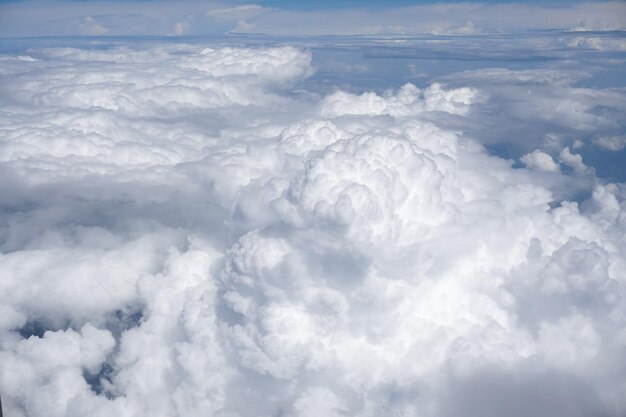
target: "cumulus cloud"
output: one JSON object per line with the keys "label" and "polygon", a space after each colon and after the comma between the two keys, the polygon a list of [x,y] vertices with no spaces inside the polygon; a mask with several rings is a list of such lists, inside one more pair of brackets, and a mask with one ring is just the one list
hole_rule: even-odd
{"label": "cumulus cloud", "polygon": [[568,166],[578,173],[585,173],[591,169],[585,165],[580,154],[574,154],[570,151],[569,147],[565,147],[559,154],[559,158],[560,162]]}
{"label": "cumulus cloud", "polygon": [[377,115],[404,116],[415,115],[425,111],[441,111],[452,114],[466,114],[469,110],[469,104],[479,99],[477,91],[467,88],[463,88],[451,90],[444,90],[440,84],[435,83],[423,91],[412,84],[406,84],[395,94],[389,90],[383,97],[371,92],[356,96],[340,91],[325,98],[322,104],[322,114],[326,116],[335,116],[347,114],[360,115]]}
{"label": "cumulus cloud", "polygon": [[536,150],[531,153],[524,155],[520,160],[528,167],[532,169],[537,169],[543,171],[556,172],[560,171],[559,165],[555,162],[551,156],[539,150]]}
{"label": "cumulus cloud", "polygon": [[[353,415],[496,416],[509,409],[513,415],[622,415],[626,412],[625,345],[626,221],[623,184],[610,184],[598,178],[570,148],[560,148],[559,162],[575,171],[562,173],[553,158],[538,149],[522,157],[526,170],[494,155],[460,127],[471,124],[476,106],[484,106],[493,93],[480,88],[437,83],[423,89],[411,84],[384,93],[336,91],[321,97],[295,93],[312,70],[312,53],[293,47],[212,47],[178,44],[155,44],[143,49],[121,46],[106,49],[38,48],[1,60],[0,113],[1,208],[0,303],[0,390],[7,415],[26,416],[332,416]],[[578,181],[582,174],[591,178],[590,197],[582,202],[559,198],[558,181]],[[537,74],[513,74],[535,84]]]}

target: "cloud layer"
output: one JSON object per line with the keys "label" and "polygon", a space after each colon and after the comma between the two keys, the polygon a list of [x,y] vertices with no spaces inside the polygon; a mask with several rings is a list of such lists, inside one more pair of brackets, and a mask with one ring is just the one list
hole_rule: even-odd
{"label": "cloud layer", "polygon": [[[625,325],[626,217],[623,186],[596,179],[573,148],[560,148],[558,159],[538,150],[523,156],[524,169],[489,153],[476,139],[442,122],[448,118],[472,122],[474,107],[488,105],[491,95],[477,87],[434,84],[422,90],[411,83],[387,93],[337,91],[321,97],[302,91],[300,83],[313,72],[310,52],[292,47],[210,48],[179,44],[155,44],[148,48],[117,47],[104,49],[40,48],[0,60],[0,144],[2,212],[0,271],[0,390],[7,415],[22,416],[330,416],[579,415],[618,416],[626,413]],[[589,197],[577,202],[559,198],[565,188],[589,190]]]}

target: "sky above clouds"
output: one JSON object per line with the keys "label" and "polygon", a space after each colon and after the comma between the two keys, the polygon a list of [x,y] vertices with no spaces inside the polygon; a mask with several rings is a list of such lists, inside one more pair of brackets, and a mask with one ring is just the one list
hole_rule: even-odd
{"label": "sky above clouds", "polygon": [[0,1],[0,393],[5,415],[22,417],[127,416],[305,417],[376,416],[473,417],[528,416],[622,416],[626,414],[626,115],[626,2],[407,2],[275,2],[189,2]]}
{"label": "sky above clouds", "polygon": [[151,0],[143,1],[85,1],[42,0],[0,2],[0,36],[99,35],[119,36],[156,35],[214,35],[228,32],[279,35],[364,35],[389,33],[402,34],[430,33],[439,34],[454,33],[465,34],[515,32],[531,29],[583,29],[606,30],[622,29],[626,27],[626,5],[622,1],[606,2],[442,2],[406,1],[384,2],[292,2],[270,1],[257,3],[185,0],[173,2]]}

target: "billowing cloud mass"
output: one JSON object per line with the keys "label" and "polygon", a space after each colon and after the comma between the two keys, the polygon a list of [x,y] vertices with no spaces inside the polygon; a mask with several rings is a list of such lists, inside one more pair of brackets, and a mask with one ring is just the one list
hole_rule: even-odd
{"label": "billowing cloud mass", "polygon": [[[20,55],[4,55],[0,63],[0,217],[0,391],[6,415],[37,417],[76,416],[429,416],[623,416],[626,412],[626,189],[595,176],[574,146],[530,151],[520,158],[524,166],[491,154],[480,141],[459,127],[473,124],[475,107],[488,107],[495,93],[479,87],[437,83],[421,89],[411,83],[383,93],[338,90],[321,96],[304,91],[301,83],[313,73],[312,53],[296,47],[213,47],[168,43],[142,48],[34,48]],[[602,147],[620,148],[622,139],[605,138]],[[99,30],[97,20],[85,21],[90,30]]]}

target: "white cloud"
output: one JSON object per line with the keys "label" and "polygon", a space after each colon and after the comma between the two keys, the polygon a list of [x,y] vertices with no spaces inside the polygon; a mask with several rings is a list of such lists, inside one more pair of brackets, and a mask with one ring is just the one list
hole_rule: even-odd
{"label": "white cloud", "polygon": [[255,28],[255,25],[249,23],[244,20],[240,20],[232,31],[229,31],[229,33],[233,33],[250,32]]}
{"label": "white cloud", "polygon": [[87,16],[83,19],[83,23],[80,25],[82,34],[93,35],[102,35],[107,33],[108,29],[102,25],[97,23],[95,19],[91,16]]}
{"label": "white cloud", "polygon": [[626,41],[619,39],[605,39],[598,37],[576,37],[568,42],[567,45],[574,48],[587,48],[596,50],[601,51],[626,51]]}
{"label": "white cloud", "polygon": [[578,154],[574,154],[570,151],[569,147],[565,147],[559,154],[559,161],[564,164],[572,168],[575,172],[580,173],[586,173],[590,171],[590,168],[585,165],[582,159],[582,156]]}
{"label": "white cloud", "polygon": [[322,104],[322,114],[327,116],[352,115],[389,115],[397,117],[414,115],[427,111],[441,111],[449,113],[462,115],[468,112],[470,104],[480,99],[478,92],[469,88],[463,88],[451,90],[444,90],[440,84],[434,84],[422,91],[412,84],[406,84],[395,94],[389,90],[383,97],[369,91],[358,96],[340,91],[326,97]]}
{"label": "white cloud", "polygon": [[[106,49],[49,48],[28,50],[33,59],[0,59],[1,238],[0,273],[0,390],[7,415],[42,416],[248,416],[419,415],[438,417],[460,414],[497,416],[500,409],[519,410],[519,415],[621,415],[626,411],[623,320],[626,259],[623,185],[602,184],[578,156],[565,147],[558,158],[577,174],[545,175],[559,168],[549,155],[538,150],[521,158],[530,171],[491,154],[458,126],[480,122],[473,110],[494,98],[477,87],[436,84],[422,89],[410,84],[384,94],[337,91],[320,98],[292,93],[312,71],[312,53],[293,47],[232,47],[152,44],[150,48],[113,47]],[[583,204],[557,199],[558,181],[586,181],[581,172],[597,183]],[[537,83],[538,73],[509,73],[495,79],[502,86]],[[557,392],[545,400],[549,388]]]}
{"label": "white cloud", "polygon": [[560,172],[559,164],[555,163],[551,156],[539,150],[536,150],[531,153],[526,154],[520,159],[528,168],[551,172]]}

